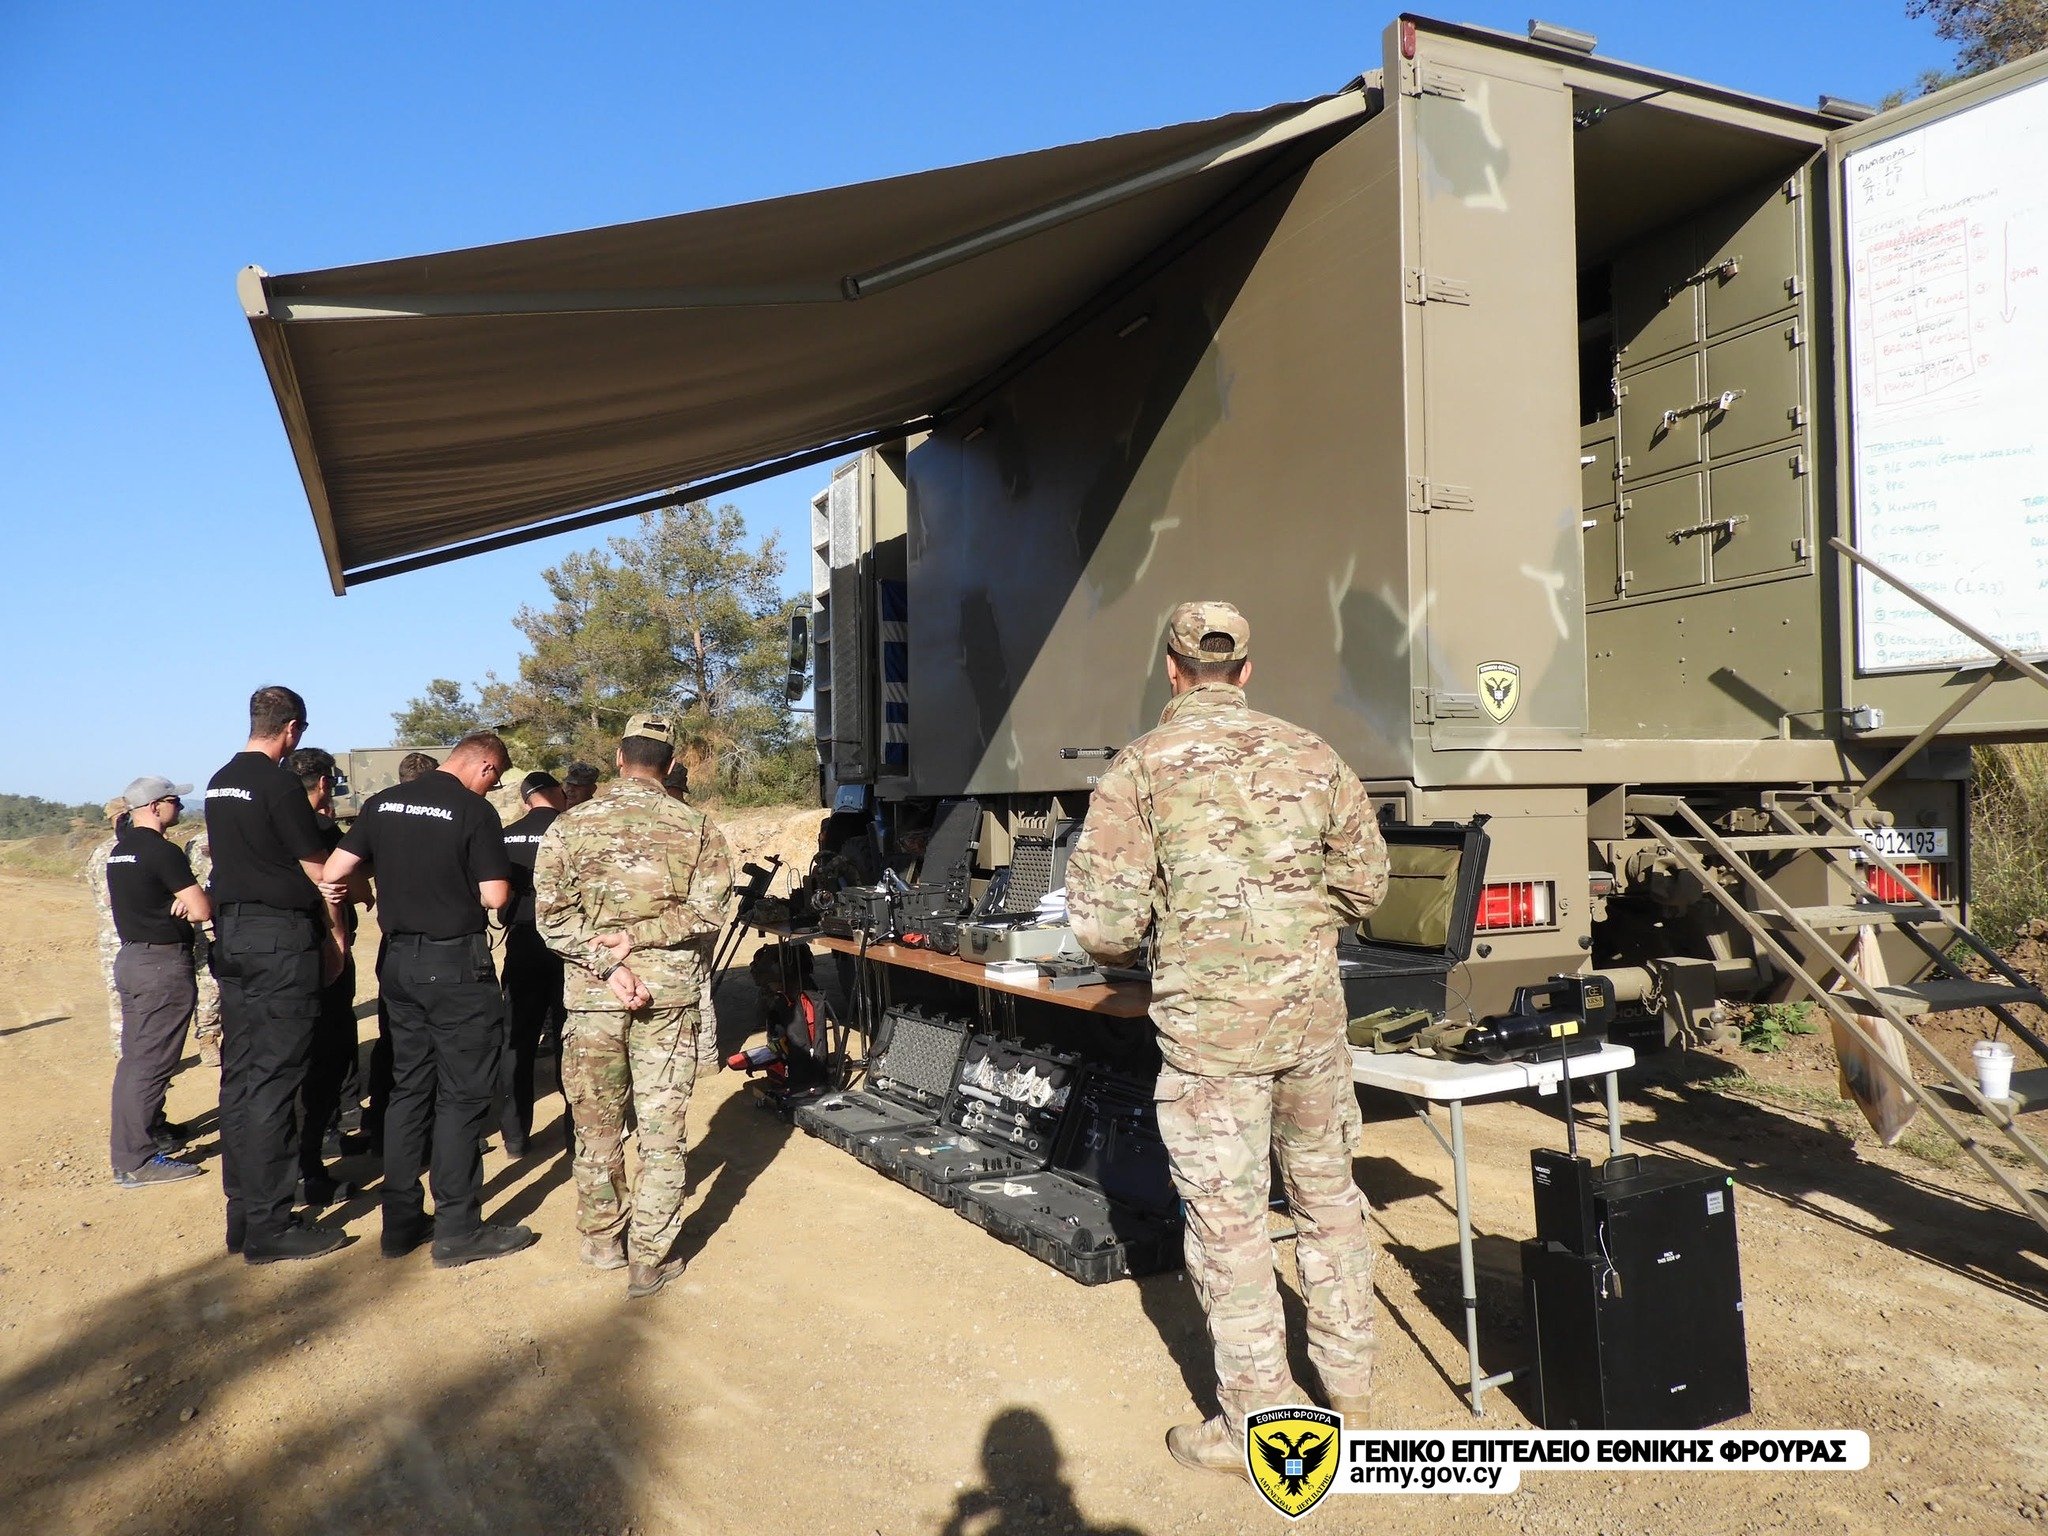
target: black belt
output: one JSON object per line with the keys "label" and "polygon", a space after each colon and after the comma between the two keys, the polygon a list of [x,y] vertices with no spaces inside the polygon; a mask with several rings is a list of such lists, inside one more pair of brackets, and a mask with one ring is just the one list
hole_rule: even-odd
{"label": "black belt", "polygon": [[449,948],[469,946],[484,935],[480,932],[446,939],[440,939],[418,934],[398,933],[386,935],[388,942],[392,944],[406,944],[416,948]]}
{"label": "black belt", "polygon": [[177,941],[158,942],[152,941],[123,941],[122,948],[147,949],[162,949],[183,951],[190,948],[190,940],[181,942]]}
{"label": "black belt", "polygon": [[261,902],[227,902],[220,905],[219,911],[224,914],[230,912],[244,915],[286,917],[311,921],[316,915],[314,911],[304,908],[281,907]]}

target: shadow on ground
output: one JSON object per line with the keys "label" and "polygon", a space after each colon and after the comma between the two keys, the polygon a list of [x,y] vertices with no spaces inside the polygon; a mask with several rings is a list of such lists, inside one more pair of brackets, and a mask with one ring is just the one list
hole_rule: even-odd
{"label": "shadow on ground", "polygon": [[437,1382],[404,1372],[406,1391],[357,1408],[333,1399],[315,1404],[316,1380],[255,1454],[223,1455],[224,1422],[250,1400],[236,1390],[252,1379],[294,1370],[290,1358],[310,1340],[345,1333],[365,1312],[396,1305],[402,1266],[317,1265],[259,1276],[220,1256],[136,1285],[107,1301],[84,1327],[0,1379],[0,1433],[10,1450],[0,1471],[0,1526],[11,1531],[119,1530],[137,1536],[237,1529],[436,1532],[487,1530],[503,1536],[619,1528],[635,1514],[634,1470],[644,1461],[631,1381],[632,1327],[592,1328],[569,1350],[550,1340],[524,1346],[489,1365]]}

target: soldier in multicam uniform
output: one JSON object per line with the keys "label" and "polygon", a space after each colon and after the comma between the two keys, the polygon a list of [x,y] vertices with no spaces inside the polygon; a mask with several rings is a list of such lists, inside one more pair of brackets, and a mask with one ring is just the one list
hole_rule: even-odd
{"label": "soldier in multicam uniform", "polygon": [[[670,1258],[682,1224],[686,1110],[700,1063],[715,1059],[715,1022],[701,1005],[711,952],[735,878],[726,838],[703,812],[666,794],[662,782],[673,758],[674,729],[666,718],[638,713],[630,719],[617,754],[618,777],[598,796],[558,818],[542,837],[534,867],[535,920],[545,942],[567,962],[561,1076],[575,1126],[574,1166],[583,1263],[602,1270],[630,1262],[628,1297],[659,1292],[679,1268]],[[630,1194],[626,1190],[622,1141],[629,1099],[637,1118],[639,1170]]]}
{"label": "soldier in multicam uniform", "polygon": [[1246,707],[1250,626],[1232,604],[1205,601],[1176,607],[1169,623],[1166,664],[1173,695],[1157,728],[1123,748],[1100,780],[1066,875],[1071,923],[1081,944],[1101,962],[1129,963],[1149,932],[1154,941],[1152,1016],[1164,1060],[1156,1091],[1159,1124],[1187,1215],[1186,1256],[1214,1341],[1221,1415],[1168,1432],[1168,1449],[1183,1465],[1246,1475],[1244,1417],[1263,1408],[1302,1401],[1290,1371],[1267,1222],[1271,1151],[1276,1150],[1294,1219],[1310,1354],[1332,1409],[1363,1419],[1373,1360],[1369,1235],[1350,1163],[1358,1124],[1335,947],[1337,927],[1366,917],[1383,898],[1389,864],[1364,787],[1327,744],[1308,731]]}
{"label": "soldier in multicam uniform", "polygon": [[107,862],[114,849],[119,830],[128,817],[129,807],[124,798],[118,797],[105,803],[104,813],[113,832],[91,850],[81,877],[93,894],[97,925],[97,948],[103,980],[109,1003],[110,1033],[113,1057],[118,1061],[121,1055],[122,1009],[113,971],[121,942],[115,927],[107,880]]}
{"label": "soldier in multicam uniform", "polygon": [[[207,940],[212,930],[210,922],[200,926],[201,937],[195,941],[194,954],[197,998],[193,1021],[193,1035],[203,1065],[221,1066],[221,1017],[219,988],[207,958]],[[203,890],[209,885],[212,867],[209,841],[202,831],[187,847],[186,851],[195,879]]]}

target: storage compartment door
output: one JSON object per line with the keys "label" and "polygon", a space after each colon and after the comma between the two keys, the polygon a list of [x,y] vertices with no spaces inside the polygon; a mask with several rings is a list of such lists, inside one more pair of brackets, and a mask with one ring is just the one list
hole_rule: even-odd
{"label": "storage compartment door", "polygon": [[1709,536],[1712,580],[1722,582],[1795,568],[1804,564],[1810,540],[1804,455],[1797,451],[1776,450],[1745,461],[1713,465],[1708,474],[1707,521],[1717,526]]}
{"label": "storage compartment door", "polygon": [[1408,191],[1416,212],[1412,270],[1401,275],[1413,346],[1412,397],[1421,420],[1420,450],[1409,457],[1410,524],[1426,552],[1427,628],[1416,679],[1418,715],[1434,751],[1578,750],[1585,732],[1584,548],[1577,395],[1558,382],[1576,377],[1578,358],[1571,98],[1555,66],[1433,40],[1412,94],[1399,97],[1412,153]]}
{"label": "storage compartment door", "polygon": [[1621,502],[1621,554],[1626,595],[1637,597],[1698,586],[1706,580],[1706,553],[1701,476],[1687,475],[1648,486],[1631,488]]}

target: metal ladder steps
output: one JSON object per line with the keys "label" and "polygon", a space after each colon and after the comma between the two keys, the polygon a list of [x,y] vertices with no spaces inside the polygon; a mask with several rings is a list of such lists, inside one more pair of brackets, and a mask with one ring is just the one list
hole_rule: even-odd
{"label": "metal ladder steps", "polygon": [[1836,834],[1768,834],[1727,836],[1721,839],[1723,846],[1741,851],[1756,852],[1807,850],[1832,850],[1849,851],[1863,848],[1865,844],[1861,837],[1847,837]]}
{"label": "metal ladder steps", "polygon": [[1851,929],[1868,926],[1943,924],[1948,921],[1939,911],[1920,906],[1859,904],[1855,905],[1792,908],[1789,914],[1757,909],[1754,915],[1765,924],[1776,929],[1796,931],[1795,916],[1811,928],[1820,931]]}
{"label": "metal ladder steps", "polygon": [[[2048,1108],[2048,1067],[2014,1072],[2009,1097],[2002,1101],[1993,1101],[2015,1116]],[[1963,1092],[1949,1083],[1933,1082],[1922,1085],[1926,1090],[1940,1097],[1952,1107],[1974,1114],[1981,1114]]]}
{"label": "metal ladder steps", "polygon": [[[1935,978],[1911,984],[1879,986],[1874,989],[1901,1015],[1914,1016],[1992,1005],[2010,1006],[2023,1003],[2048,1007],[2048,998],[2033,988],[2017,988],[2000,981],[1983,981],[1965,978]],[[1881,1011],[1857,993],[1841,993],[1842,1004],[1859,1014],[1875,1016]]]}

